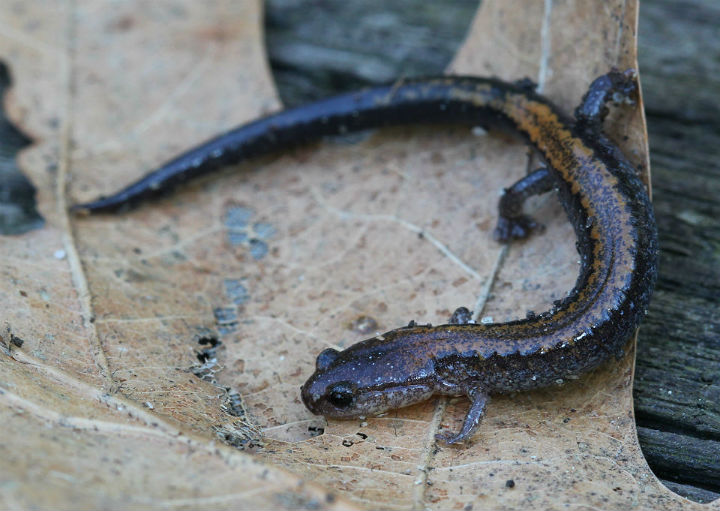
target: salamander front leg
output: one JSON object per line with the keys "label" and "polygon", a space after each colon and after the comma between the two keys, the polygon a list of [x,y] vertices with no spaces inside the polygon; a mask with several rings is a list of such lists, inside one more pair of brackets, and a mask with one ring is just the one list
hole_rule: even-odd
{"label": "salamander front leg", "polygon": [[458,307],[453,313],[449,319],[449,324],[454,324],[459,325],[468,324],[473,322],[472,317],[473,312],[465,307]]}
{"label": "salamander front leg", "polygon": [[447,444],[452,444],[464,441],[471,437],[482,419],[485,407],[489,399],[488,394],[483,390],[479,388],[475,388],[468,391],[468,396],[471,401],[471,405],[465,418],[461,430],[456,434],[449,432],[436,435],[436,439]]}
{"label": "salamander front leg", "polygon": [[551,170],[545,167],[541,167],[526,176],[504,190],[499,202],[499,215],[497,225],[494,234],[494,239],[503,242],[513,239],[521,239],[527,237],[538,224],[531,218],[523,213],[523,204],[529,197],[551,191],[555,184],[555,178]]}

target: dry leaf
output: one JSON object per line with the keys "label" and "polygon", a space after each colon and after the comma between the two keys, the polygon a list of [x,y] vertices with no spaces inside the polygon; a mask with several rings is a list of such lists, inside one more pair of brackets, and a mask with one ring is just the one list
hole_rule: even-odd
{"label": "dry leaf", "polygon": [[[79,0],[69,4],[17,3],[0,11],[0,47],[14,74],[16,87],[6,103],[13,119],[39,143],[22,157],[21,166],[37,187],[46,228],[3,241],[4,278],[0,290],[8,311],[0,395],[1,413],[8,425],[3,446],[4,507],[305,507],[434,508],[593,507],[607,509],[697,508],[663,488],[649,472],[635,440],[631,393],[632,355],[560,388],[494,399],[482,426],[468,448],[437,446],[432,438],[440,425],[456,428],[468,404],[440,399],[364,421],[329,421],[310,415],[300,402],[298,388],[312,371],[315,355],[328,346],[342,348],[370,335],[414,320],[444,322],[456,306],[482,304],[496,322],[543,310],[573,286],[578,269],[571,230],[553,196],[535,202],[535,215],[547,224],[546,234],[505,250],[491,240],[498,191],[527,172],[526,148],[501,137],[477,136],[457,127],[391,129],[349,141],[334,141],[254,161],[123,216],[68,218],[67,205],[115,190],[179,151],[229,127],[279,108],[261,45],[259,6],[253,1],[117,3],[110,10],[104,3]],[[611,67],[635,67],[637,2],[533,2],[485,0],[467,41],[452,66],[453,72],[534,78],[545,93],[569,113],[591,80]],[[614,114],[606,129],[647,172],[646,138],[640,109]],[[24,340],[20,348],[10,343],[10,333]]]}

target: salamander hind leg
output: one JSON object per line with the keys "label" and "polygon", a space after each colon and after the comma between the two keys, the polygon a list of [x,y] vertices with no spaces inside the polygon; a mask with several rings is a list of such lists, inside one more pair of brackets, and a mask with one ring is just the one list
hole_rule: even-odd
{"label": "salamander hind leg", "polygon": [[599,130],[602,123],[608,112],[607,104],[611,101],[615,103],[634,103],[638,92],[637,79],[637,72],[633,69],[629,69],[623,72],[613,68],[609,73],[602,75],[593,81],[580,104],[575,110],[576,128],[593,132]]}
{"label": "salamander hind leg", "polygon": [[471,401],[471,405],[465,417],[461,430],[457,433],[449,432],[435,435],[437,440],[448,444],[453,444],[464,441],[470,438],[478,426],[483,416],[486,404],[490,400],[488,395],[483,389],[475,388],[468,391],[468,397]]}
{"label": "salamander hind leg", "polygon": [[524,203],[529,197],[551,191],[555,184],[555,178],[551,170],[546,167],[542,167],[527,175],[508,188],[504,190],[499,202],[499,213],[497,225],[494,231],[494,239],[501,242],[525,238],[540,225],[522,212]]}

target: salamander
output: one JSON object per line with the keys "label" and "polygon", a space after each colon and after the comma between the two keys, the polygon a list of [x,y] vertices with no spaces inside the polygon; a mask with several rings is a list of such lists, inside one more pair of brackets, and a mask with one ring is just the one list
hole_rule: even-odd
{"label": "salamander", "polygon": [[336,419],[373,415],[426,400],[435,394],[469,397],[470,406],[460,431],[439,434],[437,439],[451,444],[469,439],[479,425],[490,395],[530,390],[585,373],[613,356],[618,356],[646,311],[657,274],[657,231],[651,203],[636,170],[601,130],[610,102],[632,102],[637,92],[634,71],[611,71],[593,81],[571,120],[525,80],[511,83],[492,78],[452,76],[409,80],[348,93],[267,116],[234,129],[184,153],[111,196],[72,207],[88,213],[116,211],[163,192],[180,183],[232,163],[327,136],[397,124],[451,122],[500,130],[518,136],[536,150],[545,165],[504,190],[499,202],[498,222],[493,236],[500,242],[527,237],[538,224],[523,213],[523,202],[532,195],[556,190],[576,233],[581,268],[574,288],[548,311],[505,323],[475,324],[468,309],[459,308],[447,324],[437,326],[409,324],[355,344],[341,351],[329,348],[317,355],[315,371],[301,388],[301,398],[310,412]]}

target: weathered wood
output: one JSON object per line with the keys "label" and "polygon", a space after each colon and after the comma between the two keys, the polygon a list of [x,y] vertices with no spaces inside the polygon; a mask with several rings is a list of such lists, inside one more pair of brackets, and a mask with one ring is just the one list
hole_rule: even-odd
{"label": "weathered wood", "polygon": [[266,27],[266,42],[275,80],[284,103],[291,106],[369,84],[389,82],[403,76],[435,75],[441,73],[461,42],[477,9],[478,0],[455,0],[448,2],[434,2],[366,0],[362,2],[324,1],[270,0],[265,3]]}
{"label": "weathered wood", "polygon": [[660,231],[661,253],[660,277],[657,291],[639,338],[635,390],[639,438],[649,464],[659,476],[682,484],[670,488],[692,499],[705,502],[720,497],[719,443],[720,437],[720,315],[717,310],[720,294],[720,168],[720,132],[718,95],[720,91],[720,72],[716,64],[720,55],[720,41],[717,28],[720,23],[720,5],[710,0],[683,2],[653,0],[642,3],[639,52],[649,128],[655,208]]}
{"label": "weathered wood", "polygon": [[[16,163],[17,152],[31,144],[31,140],[17,129],[7,118],[3,108],[0,108],[0,234],[7,235],[21,234],[33,229],[39,228],[44,224],[43,220],[35,209],[35,190],[28,180],[21,172]],[[11,84],[11,78],[5,63],[0,62],[0,99],[4,97]]]}
{"label": "weathered wood", "polygon": [[678,483],[671,481],[660,479],[666,487],[678,494],[683,496],[691,500],[701,503],[708,503],[720,498],[720,494],[707,490],[702,489],[695,486]]}
{"label": "weathered wood", "polygon": [[[716,66],[720,56],[720,6],[713,0],[645,0],[640,7],[640,64],[650,136],[654,198],[660,231],[662,255],[658,289],[639,337],[635,391],[640,440],[651,467],[677,492],[698,501],[712,501],[720,491],[717,462],[720,436],[720,316],[717,312],[720,290],[720,168],[717,161],[720,154],[720,69]],[[463,37],[476,6],[475,1],[429,2],[368,2],[269,0],[266,5],[268,50],[280,93],[286,104],[292,105],[369,83],[384,82],[400,77],[441,73]]]}
{"label": "weathered wood", "polygon": [[720,481],[720,442],[701,439],[688,435],[665,432],[643,427],[638,427],[638,437],[644,445],[648,462],[653,466],[654,472],[660,479],[668,479],[674,482],[681,479],[683,488],[693,488],[693,498],[705,502],[719,498],[720,494],[714,491],[706,490],[706,488],[717,488]]}

